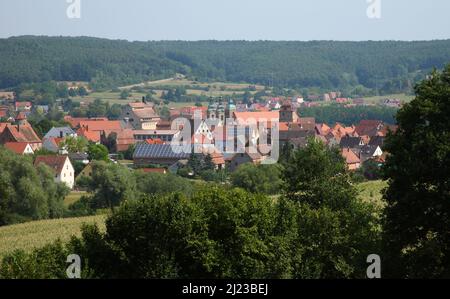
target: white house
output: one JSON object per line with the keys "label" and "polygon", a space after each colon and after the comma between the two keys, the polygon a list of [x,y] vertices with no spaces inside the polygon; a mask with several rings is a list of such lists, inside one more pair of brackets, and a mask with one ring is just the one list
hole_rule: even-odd
{"label": "white house", "polygon": [[44,164],[48,166],[55,171],[55,175],[54,180],[59,183],[64,183],[71,189],[73,188],[75,180],[75,173],[74,168],[68,156],[62,155],[51,155],[47,156],[37,156],[35,162],[35,166],[38,166],[40,164]]}

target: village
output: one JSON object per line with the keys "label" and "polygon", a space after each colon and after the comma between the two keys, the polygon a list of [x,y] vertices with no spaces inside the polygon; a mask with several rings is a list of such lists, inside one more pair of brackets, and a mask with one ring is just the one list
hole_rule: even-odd
{"label": "village", "polygon": [[[82,140],[88,144],[103,145],[108,151],[108,158],[111,162],[123,164],[133,169],[138,169],[148,172],[165,173],[170,172],[176,174],[187,165],[194,154],[198,159],[212,161],[216,170],[234,171],[241,165],[247,163],[255,164],[274,163],[272,146],[277,146],[279,151],[288,146],[292,149],[305,147],[310,140],[319,140],[330,147],[338,147],[350,171],[357,171],[368,161],[374,162],[379,166],[383,165],[387,153],[383,151],[383,142],[389,131],[395,131],[397,127],[378,120],[363,120],[350,126],[339,123],[329,124],[316,122],[315,118],[299,115],[298,108],[305,103],[303,98],[272,98],[265,103],[259,103],[248,105],[221,97],[210,98],[208,106],[186,106],[170,109],[170,114],[165,117],[158,115],[154,102],[147,102],[144,96],[141,101],[130,102],[123,106],[119,119],[111,120],[106,117],[94,117],[96,118],[64,116],[65,126],[53,127],[39,137],[27,118],[36,108],[32,102],[20,102],[11,94],[4,94],[0,111],[0,118],[4,120],[0,125],[0,145],[19,155],[34,155],[34,165],[44,163],[55,171],[55,181],[65,183],[70,189],[77,188],[76,183],[80,178],[91,174],[90,162],[94,159],[85,151],[70,146],[71,142]],[[175,153],[172,146],[176,142],[188,145],[189,150]],[[338,97],[340,93],[330,93],[324,101],[348,101]],[[82,169],[73,165],[83,165]]]}

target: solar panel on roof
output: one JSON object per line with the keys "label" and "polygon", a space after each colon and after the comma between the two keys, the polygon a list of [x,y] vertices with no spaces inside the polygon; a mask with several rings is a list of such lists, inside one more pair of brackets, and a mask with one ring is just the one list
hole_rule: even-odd
{"label": "solar panel on roof", "polygon": [[134,158],[178,158],[180,159],[187,158],[190,156],[190,152],[191,146],[174,146],[167,144],[137,144],[134,154]]}

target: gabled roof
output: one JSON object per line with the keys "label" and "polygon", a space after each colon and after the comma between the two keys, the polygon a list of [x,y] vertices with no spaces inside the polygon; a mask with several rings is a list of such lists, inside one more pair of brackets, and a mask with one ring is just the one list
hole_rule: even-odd
{"label": "gabled roof", "polygon": [[354,148],[359,147],[363,145],[363,141],[362,141],[361,137],[357,137],[345,136],[341,138],[340,143],[340,147],[343,148]]}
{"label": "gabled roof", "polygon": [[4,144],[5,148],[6,148],[18,154],[22,154],[26,151],[25,150],[29,144],[30,143],[24,142],[8,142]]}
{"label": "gabled roof", "polygon": [[378,145],[365,145],[361,147],[360,156],[373,156],[375,152],[379,147]]}
{"label": "gabled roof", "polygon": [[279,119],[279,112],[277,111],[271,111],[267,112],[234,112],[234,117],[237,121],[238,123],[247,124],[248,121],[252,119],[256,121],[257,122],[262,121],[271,122],[272,119]]}
{"label": "gabled roof", "polygon": [[47,156],[37,156],[34,165],[37,166],[41,164],[44,164],[48,166],[54,170],[58,174],[62,172],[65,163],[68,158],[68,156],[64,155],[51,155]]}
{"label": "gabled roof", "polygon": [[101,132],[99,131],[92,131],[89,129],[84,127],[77,129],[77,134],[78,136],[86,138],[89,141],[96,142],[100,142],[101,138]]}
{"label": "gabled roof", "polygon": [[85,121],[108,121],[108,119],[104,117],[100,118],[75,118],[70,116],[66,116],[65,115],[64,120],[69,123],[72,128],[76,128],[80,127],[80,122]]}
{"label": "gabled roof", "polygon": [[345,148],[343,148],[341,153],[345,160],[347,164],[353,164],[360,163],[360,159],[359,158],[351,149]]}
{"label": "gabled roof", "polygon": [[381,147],[383,146],[385,137],[381,136],[374,136],[372,137],[371,137],[369,142],[368,145],[376,145]]}
{"label": "gabled roof", "polygon": [[0,134],[2,134],[9,133],[15,142],[20,142],[39,143],[42,141],[41,140],[37,135],[34,130],[29,123],[25,121],[25,123],[20,125],[13,125],[9,124],[9,123],[5,125],[0,127]]}
{"label": "gabled roof", "polygon": [[122,129],[122,125],[121,121],[101,120],[97,120],[91,121],[93,120],[90,120],[86,121],[80,121],[80,124],[79,124],[81,128],[86,128],[90,131],[102,131],[106,130],[115,131],[121,131]]}
{"label": "gabled roof", "polygon": [[327,124],[323,123],[319,123],[318,125],[317,123],[315,127],[318,134],[324,136],[329,133],[329,132],[331,129]]}
{"label": "gabled roof", "polygon": [[377,132],[382,129],[383,125],[383,122],[379,120],[361,120],[359,124],[357,125],[355,130],[358,135],[364,135],[373,136],[377,135]]}
{"label": "gabled roof", "polygon": [[153,103],[134,102],[130,103],[128,103],[129,106],[134,109],[151,108],[155,107]]}
{"label": "gabled roof", "polygon": [[49,137],[58,138],[67,136],[71,136],[75,135],[75,133],[70,127],[54,127],[48,131],[45,135],[44,138],[51,138]]}
{"label": "gabled roof", "polygon": [[144,108],[137,110],[133,110],[133,112],[138,118],[143,119],[152,119],[159,120],[160,118],[155,112],[153,108]]}

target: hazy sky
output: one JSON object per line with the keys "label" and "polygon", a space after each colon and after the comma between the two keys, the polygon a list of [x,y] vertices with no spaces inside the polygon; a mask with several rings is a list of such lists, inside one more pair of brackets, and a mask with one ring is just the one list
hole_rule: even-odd
{"label": "hazy sky", "polygon": [[[207,39],[234,40],[384,40],[425,40],[450,38],[450,0],[444,0],[0,0],[0,37],[23,35],[38,35],[91,36],[132,40],[203,40]],[[81,19],[69,19],[66,12],[70,1],[81,1]],[[381,19],[369,18],[367,14],[368,1],[381,1]]]}

